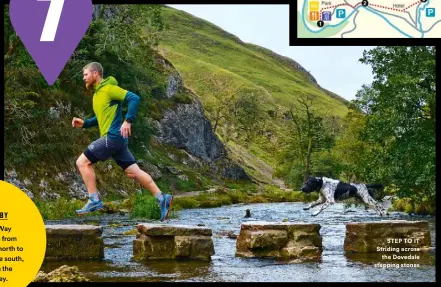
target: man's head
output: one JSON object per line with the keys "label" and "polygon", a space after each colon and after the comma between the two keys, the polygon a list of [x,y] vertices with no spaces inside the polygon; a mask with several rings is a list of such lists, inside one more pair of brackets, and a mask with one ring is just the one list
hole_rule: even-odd
{"label": "man's head", "polygon": [[85,83],[87,89],[93,88],[94,86],[100,82],[103,76],[103,68],[101,64],[97,62],[92,62],[88,64],[83,68],[83,79]]}
{"label": "man's head", "polygon": [[306,193],[310,193],[314,191],[319,191],[321,188],[323,184],[323,180],[320,178],[314,177],[310,177],[305,183],[303,187],[302,186],[301,191]]}

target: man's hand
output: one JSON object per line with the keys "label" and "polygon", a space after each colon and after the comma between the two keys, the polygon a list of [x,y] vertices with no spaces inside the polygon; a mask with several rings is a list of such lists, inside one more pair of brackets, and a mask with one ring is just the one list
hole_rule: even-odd
{"label": "man's hand", "polygon": [[84,123],[84,120],[83,120],[79,118],[74,117],[72,121],[72,127],[77,128],[82,128]]}
{"label": "man's hand", "polygon": [[126,137],[131,136],[131,123],[130,123],[126,121],[124,121],[121,127],[120,132],[121,130],[121,136],[122,134],[123,138],[128,138]]}

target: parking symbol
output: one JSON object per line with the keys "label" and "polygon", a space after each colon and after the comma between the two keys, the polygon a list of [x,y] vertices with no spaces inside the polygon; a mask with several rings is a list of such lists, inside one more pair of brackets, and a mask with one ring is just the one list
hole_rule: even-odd
{"label": "parking symbol", "polygon": [[331,21],[331,15],[332,15],[330,11],[326,11],[322,12],[322,20],[325,21]]}
{"label": "parking symbol", "polygon": [[426,17],[435,17],[435,8],[426,8]]}
{"label": "parking symbol", "polygon": [[345,11],[347,10],[343,9],[336,9],[337,18],[345,18]]}

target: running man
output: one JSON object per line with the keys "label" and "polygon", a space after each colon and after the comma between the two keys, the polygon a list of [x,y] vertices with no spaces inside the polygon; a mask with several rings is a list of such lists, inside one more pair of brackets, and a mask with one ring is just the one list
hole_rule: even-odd
{"label": "running man", "polygon": [[[125,172],[128,177],[137,180],[142,186],[150,191],[156,198],[161,210],[161,216],[160,220],[163,221],[167,218],[172,202],[174,196],[168,194],[162,193],[153,180],[151,176],[139,168],[134,157],[128,149],[128,138],[131,134],[131,125],[136,117],[140,99],[137,95],[118,86],[118,83],[115,78],[111,76],[103,80],[103,68],[100,63],[94,62],[87,64],[83,69],[83,79],[87,89],[94,89],[93,102],[93,108],[95,116],[85,120],[74,117],[71,124],[75,128],[89,128],[98,125],[100,133],[100,138],[90,144],[77,160],[76,164],[81,174],[88,191],[89,199],[82,209],[76,211],[77,214],[84,214],[104,208],[101,196],[97,191],[96,184],[96,178],[93,166],[97,161],[104,161],[112,157],[116,162]],[[122,112],[122,106],[123,102],[127,102],[129,107],[123,123]]]}

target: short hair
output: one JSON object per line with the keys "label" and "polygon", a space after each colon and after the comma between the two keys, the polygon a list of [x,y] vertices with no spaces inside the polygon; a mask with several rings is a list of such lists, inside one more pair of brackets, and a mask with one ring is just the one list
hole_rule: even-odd
{"label": "short hair", "polygon": [[103,68],[101,64],[97,62],[92,62],[83,67],[83,70],[88,69],[93,72],[96,71],[97,71],[100,76],[103,77]]}

